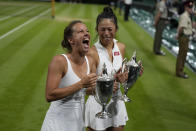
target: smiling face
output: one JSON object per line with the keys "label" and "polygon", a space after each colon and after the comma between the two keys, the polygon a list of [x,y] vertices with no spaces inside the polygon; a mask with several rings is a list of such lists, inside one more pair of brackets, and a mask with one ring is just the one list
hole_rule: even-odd
{"label": "smiling face", "polygon": [[69,40],[70,43],[72,48],[72,51],[76,51],[80,53],[85,54],[88,52],[90,44],[90,35],[88,30],[85,24],[81,23],[79,23],[75,24],[72,28],[73,32],[72,36]]}
{"label": "smiling face", "polygon": [[107,46],[109,44],[113,43],[113,40],[115,36],[116,32],[116,27],[113,21],[110,19],[104,18],[106,19],[102,19],[98,25],[98,28],[97,29],[100,41],[103,46]]}

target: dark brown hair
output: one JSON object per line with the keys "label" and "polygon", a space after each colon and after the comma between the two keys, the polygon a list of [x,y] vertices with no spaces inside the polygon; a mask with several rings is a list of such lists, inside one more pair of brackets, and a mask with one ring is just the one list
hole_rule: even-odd
{"label": "dark brown hair", "polygon": [[72,37],[73,33],[73,26],[78,23],[83,23],[83,22],[79,20],[74,20],[76,21],[72,21],[64,30],[64,38],[61,44],[63,48],[67,48],[69,52],[70,51],[71,53],[72,49],[70,43],[69,43],[68,39]]}

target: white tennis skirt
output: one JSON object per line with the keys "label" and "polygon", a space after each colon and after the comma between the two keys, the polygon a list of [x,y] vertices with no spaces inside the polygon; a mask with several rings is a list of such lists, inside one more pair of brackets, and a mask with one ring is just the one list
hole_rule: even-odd
{"label": "white tennis skirt", "polygon": [[57,106],[52,103],[52,104],[49,109],[47,113],[42,126],[41,131],[85,131],[85,127],[84,122],[83,112],[81,108],[81,103],[72,103],[64,104],[64,107],[57,105],[59,106]]}
{"label": "white tennis skirt", "polygon": [[112,114],[112,118],[103,119],[97,118],[95,116],[97,113],[102,111],[102,106],[95,100],[94,96],[90,95],[86,103],[85,112],[85,126],[88,127],[89,127],[95,130],[104,130],[109,127],[117,127],[121,126],[126,125],[126,121],[128,121],[128,117],[124,101],[118,100],[119,101],[115,101],[111,100],[109,104],[107,106],[107,110]]}

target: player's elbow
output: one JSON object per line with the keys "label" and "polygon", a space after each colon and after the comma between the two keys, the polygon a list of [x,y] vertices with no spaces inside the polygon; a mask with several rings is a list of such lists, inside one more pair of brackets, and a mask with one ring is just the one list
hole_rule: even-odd
{"label": "player's elbow", "polygon": [[47,93],[46,96],[46,100],[47,102],[51,102],[55,100],[54,97],[55,96],[51,93]]}
{"label": "player's elbow", "polygon": [[53,101],[51,97],[52,96],[46,95],[46,101],[49,102]]}

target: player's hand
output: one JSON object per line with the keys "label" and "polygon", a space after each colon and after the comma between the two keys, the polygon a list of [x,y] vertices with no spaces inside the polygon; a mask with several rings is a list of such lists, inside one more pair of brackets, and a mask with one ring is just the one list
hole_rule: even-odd
{"label": "player's hand", "polygon": [[90,73],[92,74],[89,74],[82,78],[81,81],[83,88],[95,87],[97,78],[97,75],[94,73]]}

